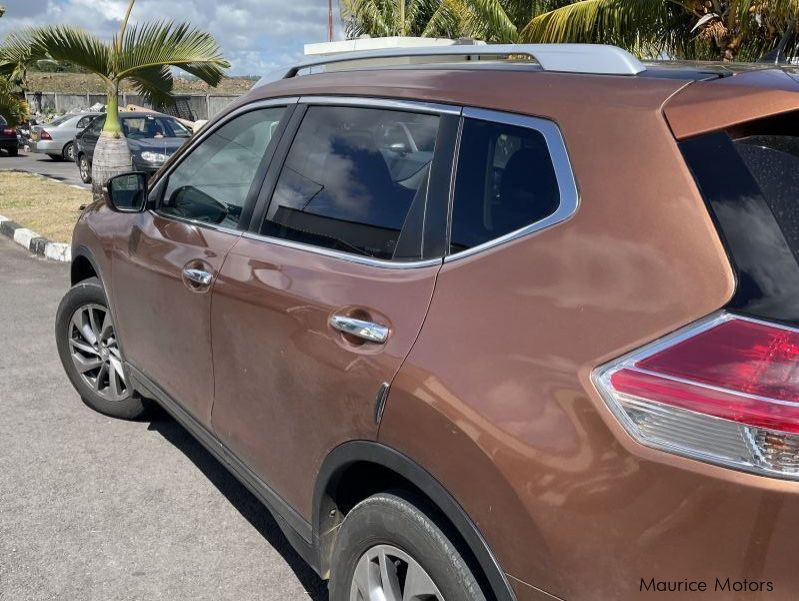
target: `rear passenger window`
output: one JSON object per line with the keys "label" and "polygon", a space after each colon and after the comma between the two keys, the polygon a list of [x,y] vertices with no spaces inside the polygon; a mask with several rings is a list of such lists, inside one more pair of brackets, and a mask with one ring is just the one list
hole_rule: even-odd
{"label": "rear passenger window", "polygon": [[331,106],[312,106],[308,110],[296,135],[278,179],[262,230],[262,234],[379,259],[398,260],[419,259],[421,252],[421,233],[430,167],[434,151],[439,118],[434,115],[370,108]]}
{"label": "rear passenger window", "polygon": [[544,219],[556,211],[560,202],[558,184],[544,135],[533,129],[466,118],[461,139],[453,203],[450,252],[455,253],[474,247]]}

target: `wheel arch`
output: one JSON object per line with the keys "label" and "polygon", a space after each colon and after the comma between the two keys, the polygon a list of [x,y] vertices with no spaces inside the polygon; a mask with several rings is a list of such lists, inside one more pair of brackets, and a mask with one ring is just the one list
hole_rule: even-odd
{"label": "wheel arch", "polygon": [[[462,507],[437,479],[411,458],[388,446],[375,441],[351,441],[335,448],[324,461],[317,477],[314,492],[313,536],[318,555],[318,572],[324,578],[329,577],[332,554],[339,526],[352,505],[366,497],[386,489],[399,486],[420,494],[431,504],[445,523],[460,540],[454,541],[465,545],[467,553],[472,554],[467,559],[479,572],[474,575],[488,588],[487,593],[497,601],[515,601],[515,594],[505,574],[480,531]],[[347,485],[354,480],[367,483],[354,491]]]}
{"label": "wheel arch", "polygon": [[92,252],[84,246],[80,246],[74,249],[70,269],[71,286],[92,277],[97,277],[102,284],[103,279]]}

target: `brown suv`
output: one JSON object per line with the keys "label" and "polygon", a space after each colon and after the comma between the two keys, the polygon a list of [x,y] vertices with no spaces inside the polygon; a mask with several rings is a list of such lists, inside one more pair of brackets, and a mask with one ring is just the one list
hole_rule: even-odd
{"label": "brown suv", "polygon": [[56,336],[63,365],[86,404],[109,415],[136,418],[152,398],[169,411],[265,503],[297,550],[330,585],[332,601],[638,600],[664,590],[711,599],[796,599],[799,594],[799,228],[799,81],[788,68],[642,63],[616,48],[568,46],[467,47],[348,54],[293,68],[277,81],[259,84],[182,148],[146,187],[141,173],[121,175],[109,182],[107,202],[92,204],[79,219],[73,238],[72,284],[57,313]]}

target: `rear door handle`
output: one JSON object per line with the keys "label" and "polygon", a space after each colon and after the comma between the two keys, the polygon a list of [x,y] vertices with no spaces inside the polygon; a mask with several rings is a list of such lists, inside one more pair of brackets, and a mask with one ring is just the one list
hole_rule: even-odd
{"label": "rear door handle", "polygon": [[204,270],[195,268],[183,268],[183,274],[186,279],[200,287],[208,287],[211,283],[213,278],[212,274]]}
{"label": "rear door handle", "polygon": [[333,315],[329,322],[331,327],[339,331],[356,337],[366,341],[380,344],[385,343],[389,335],[389,328],[380,324],[368,321],[340,315]]}

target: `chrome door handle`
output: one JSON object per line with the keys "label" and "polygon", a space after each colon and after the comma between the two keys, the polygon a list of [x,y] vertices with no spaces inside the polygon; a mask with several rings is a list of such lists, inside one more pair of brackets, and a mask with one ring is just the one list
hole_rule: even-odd
{"label": "chrome door handle", "polygon": [[201,269],[191,268],[184,268],[183,273],[184,277],[191,282],[200,286],[206,287],[211,284],[213,278],[212,274]]}
{"label": "chrome door handle", "polygon": [[331,327],[341,332],[351,335],[369,342],[382,344],[388,339],[389,333],[389,328],[385,326],[372,322],[354,318],[338,315],[333,315],[329,322]]}

